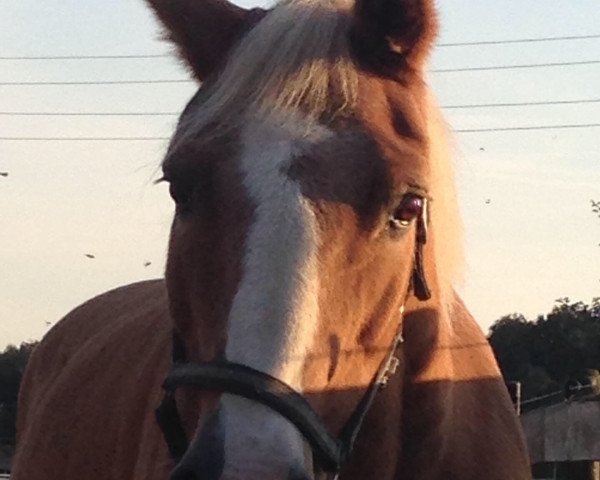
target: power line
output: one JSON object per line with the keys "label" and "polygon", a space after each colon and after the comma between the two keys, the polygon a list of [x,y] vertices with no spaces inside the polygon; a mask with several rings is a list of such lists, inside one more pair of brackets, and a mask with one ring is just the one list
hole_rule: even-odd
{"label": "power line", "polygon": [[75,55],[53,56],[0,56],[0,60],[85,60],[108,59],[138,59],[171,57],[173,55],[167,54],[134,54],[132,55]]}
{"label": "power line", "polygon": [[587,65],[600,64],[600,60],[590,60],[586,61],[564,62],[533,64],[509,65],[500,65],[485,67],[470,67],[446,69],[439,69],[431,70],[431,73],[450,73],[461,72],[484,71],[500,70],[523,69],[543,68]]}
{"label": "power line", "polygon": [[[119,80],[97,81],[34,81],[0,82],[0,86],[46,86],[91,85],[127,85],[150,84],[164,84],[187,83],[194,83],[193,79],[162,79],[158,80]],[[563,62],[536,64],[508,65],[500,65],[484,67],[471,67],[431,70],[431,73],[447,73],[500,70],[523,69],[572,66],[600,64],[600,60],[588,60],[590,61]]]}
{"label": "power line", "polygon": [[489,108],[516,107],[542,106],[561,105],[587,104],[596,103],[600,103],[600,99],[583,99],[579,100],[564,100],[550,101],[528,102],[500,103],[465,104],[459,105],[449,105],[443,106],[440,108],[449,109],[466,109]]}
{"label": "power line", "polygon": [[173,116],[180,115],[181,112],[13,112],[1,111],[0,115],[5,116]]}
{"label": "power line", "polygon": [[170,137],[0,137],[0,141],[163,141],[170,140]]}
{"label": "power line", "polygon": [[100,81],[64,81],[16,82],[0,82],[0,86],[26,86],[59,85],[119,85],[126,84],[124,85],[143,84],[162,84],[185,83],[190,83],[194,81],[190,79],[167,79],[163,80],[122,80]]}
{"label": "power line", "polygon": [[592,128],[596,128],[600,127],[600,123],[595,124],[570,124],[556,125],[534,126],[508,127],[491,128],[471,129],[458,129],[453,131],[459,133],[472,133],[495,132],[525,131],[545,130],[564,129]]}
{"label": "power line", "polygon": [[[130,54],[108,55],[57,55],[19,56],[0,56],[0,60],[92,60],[115,59],[141,59],[164,58],[173,57],[168,53],[156,53],[154,54]],[[556,41],[567,41],[591,39],[596,39],[600,38],[600,34],[591,34],[587,35],[579,35],[516,39],[494,40],[472,41],[444,43],[439,44],[438,47],[454,47],[471,46],[494,45],[545,42]]]}
{"label": "power line", "polygon": [[[170,140],[170,137],[149,136],[151,137],[0,137],[0,141],[163,141]],[[472,129],[457,129],[453,131],[459,133],[473,133],[496,132],[525,131],[562,129],[589,128],[596,128],[600,127],[600,123],[596,124],[575,124],[571,125],[567,124],[559,125],[537,126],[511,127]]]}
{"label": "power line", "polygon": [[569,36],[547,37],[536,38],[516,39],[498,40],[465,42],[445,43],[439,44],[438,47],[455,47],[468,46],[491,45],[509,44],[528,43],[559,41],[565,41],[589,39],[596,39],[600,38],[600,34],[592,34],[590,35]]}
{"label": "power line", "polygon": [[[539,101],[506,103],[459,104],[442,106],[443,109],[468,109],[491,108],[519,107],[542,106],[572,105],[600,103],[600,99],[579,99],[576,100]],[[0,116],[105,116],[109,117],[116,116],[176,116],[182,112],[30,112],[8,111],[0,111]]]}

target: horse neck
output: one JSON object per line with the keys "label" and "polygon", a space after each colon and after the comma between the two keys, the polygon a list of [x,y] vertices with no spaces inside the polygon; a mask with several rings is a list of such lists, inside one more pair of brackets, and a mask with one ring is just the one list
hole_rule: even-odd
{"label": "horse neck", "polygon": [[407,302],[404,323],[404,343],[398,353],[402,360],[403,369],[394,376],[380,394],[359,438],[347,478],[361,478],[438,480],[455,479],[468,480],[481,478],[506,479],[530,479],[528,460],[519,424],[492,351],[483,333],[458,296],[450,289],[445,295],[430,254],[425,266],[427,278],[434,295],[429,301],[422,302],[411,296]]}
{"label": "horse neck", "polygon": [[405,374],[403,384],[401,466],[402,473],[396,478],[441,479],[530,479],[529,465],[525,444],[517,417],[492,351],[483,333],[460,299],[455,295],[451,305],[430,303],[408,315],[405,321]]}

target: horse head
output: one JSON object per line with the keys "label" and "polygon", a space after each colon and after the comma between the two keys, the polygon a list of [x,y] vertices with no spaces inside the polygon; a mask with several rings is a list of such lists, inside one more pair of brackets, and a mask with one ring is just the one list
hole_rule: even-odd
{"label": "horse head", "polygon": [[[459,262],[459,226],[450,165],[445,149],[445,130],[424,79],[425,64],[438,27],[432,0],[286,0],[269,10],[246,10],[220,0],[148,0],[201,85],[182,115],[162,167],[176,205],[166,275],[171,315],[187,361],[242,365],[273,378],[301,395],[333,436],[341,433],[388,361],[402,330],[404,309],[413,319],[422,312],[446,323]],[[227,392],[184,387],[176,395],[191,445],[173,472],[172,480],[309,479],[318,468],[304,436],[287,418],[260,402]],[[385,416],[388,429],[401,429],[401,385],[386,389],[385,400],[397,403]]]}

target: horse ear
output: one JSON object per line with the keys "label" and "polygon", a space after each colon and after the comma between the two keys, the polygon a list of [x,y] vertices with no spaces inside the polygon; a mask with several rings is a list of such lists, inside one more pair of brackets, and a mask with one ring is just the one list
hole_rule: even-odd
{"label": "horse ear", "polygon": [[221,65],[236,42],[260,20],[267,11],[259,8],[246,10],[224,0],[146,0],[168,32],[166,38],[173,42],[177,47],[181,56],[199,80],[203,80]]}
{"label": "horse ear", "polygon": [[424,64],[436,38],[438,29],[437,14],[434,4],[434,0],[357,0],[355,5],[354,18],[354,23],[351,34],[353,46],[360,60],[379,68],[407,67],[417,69],[423,68]]}

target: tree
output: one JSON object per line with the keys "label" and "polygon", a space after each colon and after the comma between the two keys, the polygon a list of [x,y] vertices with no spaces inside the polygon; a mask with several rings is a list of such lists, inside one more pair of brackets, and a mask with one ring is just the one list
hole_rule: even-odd
{"label": "tree", "polygon": [[596,382],[595,376],[600,367],[600,299],[593,299],[591,306],[580,302],[573,303],[567,298],[557,299],[556,304],[550,313],[540,316],[534,321],[527,321],[522,315],[516,314],[503,317],[493,324],[490,330],[489,339],[506,381],[520,381],[523,386],[522,395],[525,400],[545,395],[554,392],[562,392],[569,382],[588,384]]}
{"label": "tree", "polygon": [[15,439],[15,427],[19,386],[30,354],[38,342],[32,342],[30,343],[23,343],[18,347],[10,345],[0,354],[0,444],[5,444],[14,445]]}
{"label": "tree", "polygon": [[[512,314],[503,317],[497,321],[491,326],[489,339],[496,356],[504,377],[511,380],[524,376],[524,370],[530,362],[530,347],[532,339],[533,324],[527,321],[525,317],[520,314]],[[510,349],[504,347],[510,345]]]}

